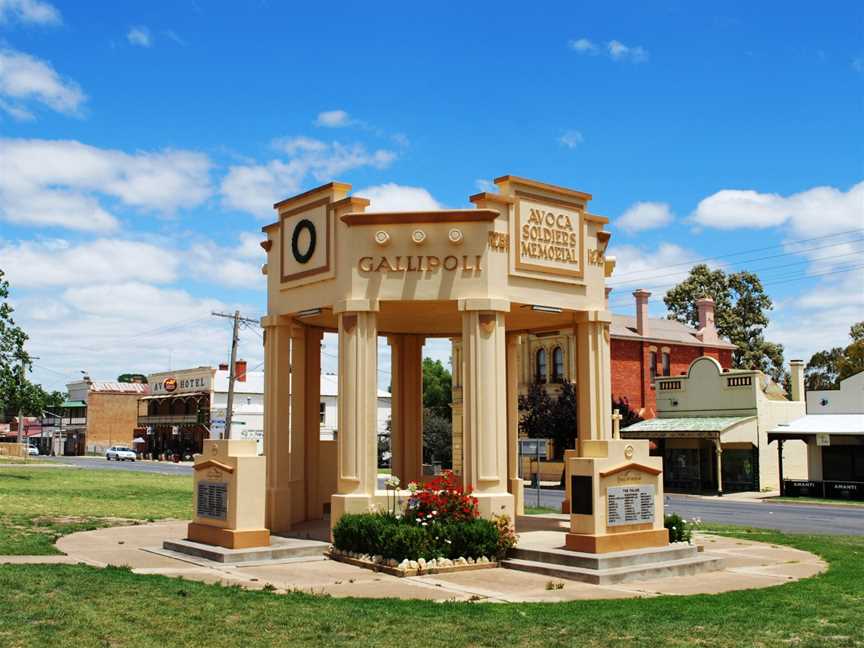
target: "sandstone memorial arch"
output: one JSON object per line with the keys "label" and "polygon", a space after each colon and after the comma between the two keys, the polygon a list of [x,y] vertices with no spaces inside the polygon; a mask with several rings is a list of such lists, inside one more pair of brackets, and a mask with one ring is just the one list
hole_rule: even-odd
{"label": "sandstone memorial arch", "polygon": [[[616,262],[604,254],[611,234],[603,229],[608,219],[589,213],[590,194],[519,177],[496,178],[497,192],[471,195],[472,208],[378,213],[366,198],[351,195],[349,184],[333,182],[276,203],[277,221],[264,227],[269,310],[262,321],[265,332],[265,381],[266,526],[274,533],[286,532],[298,524],[323,518],[329,509],[332,526],[343,513],[366,512],[372,504],[384,504],[387,492],[377,489],[376,401],[378,382],[377,338],[386,335],[392,351],[392,470],[404,483],[422,480],[422,347],[425,338],[440,337],[460,341],[452,370],[463,391],[461,466],[464,484],[473,488],[482,516],[503,512],[513,516],[522,491],[517,469],[517,392],[519,346],[526,334],[572,328],[576,341],[576,385],[578,397],[578,440],[603,441],[612,439],[609,332],[606,282]],[[320,343],[324,332],[338,332],[339,415],[335,457],[323,456],[319,436]]]}

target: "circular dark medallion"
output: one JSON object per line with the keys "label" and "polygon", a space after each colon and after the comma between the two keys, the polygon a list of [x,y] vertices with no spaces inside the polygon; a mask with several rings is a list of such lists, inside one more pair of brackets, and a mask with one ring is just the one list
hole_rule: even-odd
{"label": "circular dark medallion", "polygon": [[[297,262],[303,264],[309,261],[313,255],[316,247],[317,238],[314,224],[309,219],[301,219],[294,229],[291,245],[293,256]],[[299,241],[300,235],[303,230],[307,230],[309,234],[309,243],[306,251],[302,254],[299,248]]]}

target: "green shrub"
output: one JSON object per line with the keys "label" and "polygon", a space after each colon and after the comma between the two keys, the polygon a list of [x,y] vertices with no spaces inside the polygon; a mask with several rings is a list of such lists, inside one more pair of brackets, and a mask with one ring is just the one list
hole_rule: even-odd
{"label": "green shrub", "polygon": [[664,527],[669,530],[669,538],[670,542],[689,542],[692,538],[692,530],[685,520],[681,518],[678,514],[673,513],[664,517]]}
{"label": "green shrub", "polygon": [[498,525],[494,522],[479,518],[463,521],[433,522],[423,526],[389,514],[367,513],[342,515],[333,530],[333,546],[340,550],[372,555],[380,555],[387,559],[449,558],[478,558],[482,556],[493,557],[500,554],[501,539]]}
{"label": "green shrub", "polygon": [[471,557],[476,558],[482,556],[492,557],[497,555],[499,538],[498,529],[494,523],[486,519],[477,518],[469,521],[444,523],[438,527],[439,535],[444,557],[453,559],[461,557],[467,558]]}

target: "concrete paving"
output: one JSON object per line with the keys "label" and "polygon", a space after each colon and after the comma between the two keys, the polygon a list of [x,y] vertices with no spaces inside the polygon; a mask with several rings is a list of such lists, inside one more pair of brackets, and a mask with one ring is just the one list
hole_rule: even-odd
{"label": "concrete paving", "polygon": [[[827,564],[815,555],[786,547],[700,534],[697,539],[709,551],[723,555],[727,560],[724,570],[692,576],[681,576],[600,586],[552,578],[536,574],[500,569],[400,578],[343,563],[311,557],[290,562],[246,566],[214,563],[193,558],[170,557],[157,552],[165,539],[183,539],[187,523],[182,521],[163,521],[127,527],[115,527],[72,534],[59,539],[57,546],[66,556],[0,557],[0,563],[83,563],[96,566],[125,565],[142,575],[156,574],[210,583],[235,584],[252,589],[272,587],[278,592],[299,591],[343,597],[404,598],[440,601],[537,602],[644,597],[718,592],[772,586],[815,575],[827,569]],[[536,530],[520,529],[520,541],[532,545],[563,546],[563,531],[549,530],[548,521],[545,529],[539,523]]]}

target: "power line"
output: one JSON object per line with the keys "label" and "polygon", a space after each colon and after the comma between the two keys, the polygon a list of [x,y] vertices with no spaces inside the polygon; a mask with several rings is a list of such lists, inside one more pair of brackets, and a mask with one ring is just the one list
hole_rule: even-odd
{"label": "power line", "polygon": [[[750,249],[734,253],[703,258],[666,266],[666,268],[678,267],[706,262],[714,260],[739,256],[770,249],[781,248],[790,245],[840,236],[855,233],[859,233],[864,232],[863,228],[857,228],[850,230],[837,233],[804,239],[799,239],[787,241],[779,244]],[[625,276],[639,274],[645,271],[639,270],[634,270],[618,276]],[[808,250],[802,250],[797,253],[805,252]]]}
{"label": "power line", "polygon": [[[813,259],[803,259],[799,261],[789,262],[778,265],[757,268],[751,271],[760,273],[768,271],[787,268],[792,266],[818,262],[823,261],[839,259],[851,256],[858,256],[862,254],[862,250],[857,250],[852,252],[844,254],[821,257]],[[648,287],[655,290],[665,290],[673,287],[681,282],[676,281],[670,283],[655,285],[648,283],[644,284]],[[610,301],[610,303],[621,304],[627,303],[622,296]],[[814,275],[804,275],[805,278]],[[762,281],[763,285],[768,282]],[[768,279],[768,281],[773,281],[773,279]],[[675,274],[680,276],[680,273]]]}

